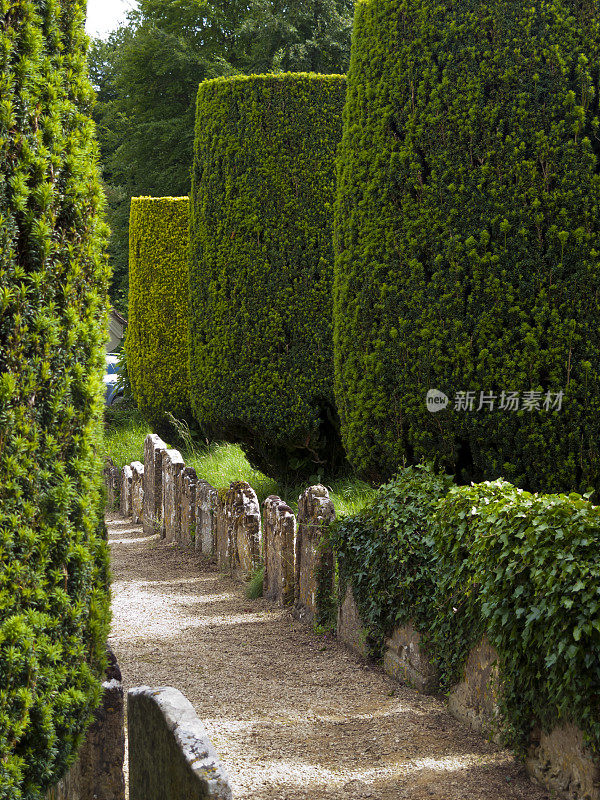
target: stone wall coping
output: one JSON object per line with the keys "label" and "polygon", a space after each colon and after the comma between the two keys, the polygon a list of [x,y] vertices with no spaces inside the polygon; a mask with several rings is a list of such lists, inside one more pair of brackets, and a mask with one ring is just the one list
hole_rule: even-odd
{"label": "stone wall coping", "polygon": [[128,699],[142,696],[155,703],[164,718],[167,728],[173,735],[178,746],[190,769],[207,788],[207,797],[211,800],[231,800],[232,794],[229,778],[217,755],[205,729],[188,699],[177,688],[166,686],[153,688],[148,686],[134,687],[128,691]]}

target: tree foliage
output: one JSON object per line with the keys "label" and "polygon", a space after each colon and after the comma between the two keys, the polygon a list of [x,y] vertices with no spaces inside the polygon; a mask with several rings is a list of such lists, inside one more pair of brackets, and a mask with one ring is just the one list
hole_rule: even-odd
{"label": "tree foliage", "polygon": [[[504,476],[521,487],[554,491],[600,486],[600,249],[599,91],[600,9],[597,0],[554,0],[533,4],[477,0],[452,5],[438,0],[363,0],[358,4],[338,185],[335,304],[336,336],[336,391],[346,449],[353,464],[373,477],[392,474],[403,462],[436,457],[463,481]],[[424,399],[429,389],[441,390],[452,400],[449,409],[436,415],[428,412]],[[455,409],[455,396],[472,390],[476,403],[472,410]],[[515,411],[502,406],[502,393],[519,392],[524,402]],[[481,393],[496,397],[494,408],[481,404]],[[555,402],[564,391],[562,410]]]}
{"label": "tree foliage", "polygon": [[101,420],[108,269],[104,250],[108,231],[102,219],[103,201],[96,164],[97,150],[90,113],[92,95],[86,71],[85,2],[18,2],[0,2],[0,349],[0,799],[5,800],[36,800],[65,773],[101,696],[101,677],[108,624],[107,553],[102,534],[102,501],[98,448]]}
{"label": "tree foliage", "polygon": [[279,477],[286,472],[311,474],[339,467],[343,460],[333,399],[331,293],[333,267],[332,206],[335,190],[335,154],[341,135],[341,117],[345,94],[345,77],[285,72],[278,75],[237,77],[205,82],[199,88],[190,211],[190,372],[192,405],[197,421],[213,435],[242,443],[251,461],[268,474]]}
{"label": "tree foliage", "polygon": [[90,52],[90,68],[98,99],[94,114],[98,126],[112,233],[110,252],[114,273],[111,295],[114,303],[125,311],[127,302],[129,200],[133,196],[183,196],[189,193],[196,93],[200,82],[208,78],[234,74],[287,70],[311,70],[329,73],[344,73],[349,59],[351,11],[350,0],[324,0],[320,2],[284,4],[259,0],[250,3],[228,0],[213,2],[181,0],[141,0],[137,10],[130,15],[129,22],[111,34],[106,41],[95,40]]}

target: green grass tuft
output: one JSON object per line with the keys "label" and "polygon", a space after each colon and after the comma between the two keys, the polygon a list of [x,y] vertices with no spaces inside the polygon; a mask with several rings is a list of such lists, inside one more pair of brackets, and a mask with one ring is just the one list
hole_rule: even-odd
{"label": "green grass tuft", "polygon": [[248,583],[245,590],[246,597],[249,599],[257,599],[263,596],[264,566],[258,568]]}

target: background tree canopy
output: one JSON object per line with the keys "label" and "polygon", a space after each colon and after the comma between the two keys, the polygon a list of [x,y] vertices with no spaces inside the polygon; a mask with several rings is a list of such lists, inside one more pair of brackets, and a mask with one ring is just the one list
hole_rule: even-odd
{"label": "background tree canopy", "polygon": [[345,72],[348,67],[354,0],[316,0],[312,2],[269,0],[208,2],[204,0],[140,0],[138,9],[130,14],[128,23],[112,33],[106,40],[94,40],[90,52],[90,75],[98,96],[94,114],[100,144],[112,236],[109,252],[114,272],[110,298],[117,309],[126,310],[128,287],[128,223],[131,196],[185,196],[189,191],[196,93],[200,81],[224,75],[286,71]]}

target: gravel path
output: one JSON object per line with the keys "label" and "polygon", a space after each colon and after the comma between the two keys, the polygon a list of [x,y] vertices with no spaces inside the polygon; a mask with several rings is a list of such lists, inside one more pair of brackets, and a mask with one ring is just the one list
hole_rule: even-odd
{"label": "gravel path", "polygon": [[549,800],[549,794],[531,783],[509,754],[471,733],[447,714],[441,702],[397,684],[375,667],[353,655],[331,637],[315,635],[309,627],[264,600],[247,601],[241,587],[194,553],[164,543],[157,537],[145,537],[140,527],[115,517],[108,520],[114,582],[112,644],[120,664],[126,689],[138,685],[172,685],[184,693],[194,706],[232,780],[235,800],[401,800]]}

